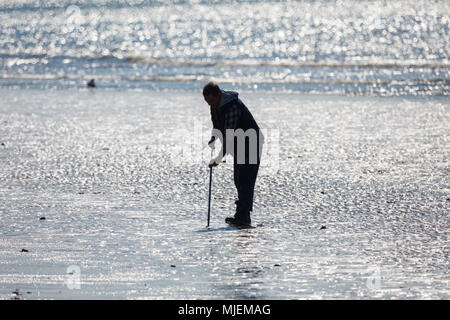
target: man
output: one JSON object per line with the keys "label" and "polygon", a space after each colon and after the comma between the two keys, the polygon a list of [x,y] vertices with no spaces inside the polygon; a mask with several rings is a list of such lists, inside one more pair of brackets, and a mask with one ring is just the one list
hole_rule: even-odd
{"label": "man", "polygon": [[234,181],[238,195],[238,199],[236,202],[236,212],[234,217],[228,217],[224,220],[229,224],[239,226],[250,226],[251,222],[250,214],[253,208],[254,189],[260,163],[261,150],[263,139],[260,129],[249,110],[238,97],[238,93],[231,91],[222,91],[215,82],[210,82],[203,87],[203,97],[210,107],[211,117],[213,125],[213,134],[211,139],[208,144],[212,149],[217,138],[221,139],[222,147],[217,156],[209,162],[209,167],[214,167],[220,164],[223,157],[227,154],[233,155],[234,161]]}

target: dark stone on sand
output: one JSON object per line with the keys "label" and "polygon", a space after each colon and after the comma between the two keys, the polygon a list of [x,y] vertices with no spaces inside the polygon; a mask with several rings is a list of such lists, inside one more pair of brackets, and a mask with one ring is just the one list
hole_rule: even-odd
{"label": "dark stone on sand", "polygon": [[5,146],[5,145],[2,141],[1,146]]}
{"label": "dark stone on sand", "polygon": [[173,264],[169,267],[175,268],[176,266],[177,265],[173,265]]}
{"label": "dark stone on sand", "polygon": [[28,252],[30,251],[26,249],[22,249],[21,252]]}
{"label": "dark stone on sand", "polygon": [[96,80],[92,79],[87,83],[87,86],[91,88],[95,88],[96,86],[95,81]]}
{"label": "dark stone on sand", "polygon": [[46,220],[46,218],[44,217],[40,217],[39,221],[40,220]]}
{"label": "dark stone on sand", "polygon": [[320,230],[326,229],[326,226],[321,226]]}

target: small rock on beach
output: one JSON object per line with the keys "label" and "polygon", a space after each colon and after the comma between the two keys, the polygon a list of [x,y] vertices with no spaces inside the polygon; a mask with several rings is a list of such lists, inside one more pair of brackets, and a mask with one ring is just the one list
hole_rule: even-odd
{"label": "small rock on beach", "polygon": [[87,86],[90,88],[95,88],[96,86],[95,81],[96,80],[92,79],[87,83]]}

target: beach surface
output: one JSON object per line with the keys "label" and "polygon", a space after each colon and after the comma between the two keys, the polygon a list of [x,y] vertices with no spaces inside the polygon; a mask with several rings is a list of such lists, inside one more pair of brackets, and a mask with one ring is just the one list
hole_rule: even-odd
{"label": "beach surface", "polygon": [[206,145],[211,128],[208,107],[199,92],[160,92],[141,90],[62,88],[53,90],[26,88],[0,88],[0,299],[449,299],[448,244],[450,103],[446,96],[398,97],[311,95],[292,93],[242,92],[240,96],[265,131],[266,141],[261,169],[257,182],[252,222],[255,228],[238,230],[226,226],[223,219],[233,213],[236,194],[233,183],[231,158],[213,170],[211,226],[206,228],[209,173],[207,166],[210,155]]}

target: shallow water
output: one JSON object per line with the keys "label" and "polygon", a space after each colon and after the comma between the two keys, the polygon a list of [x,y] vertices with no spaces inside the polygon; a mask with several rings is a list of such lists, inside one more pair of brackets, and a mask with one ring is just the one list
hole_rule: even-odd
{"label": "shallow water", "polygon": [[213,1],[182,0],[178,1],[82,0],[78,1],[24,0],[22,1],[0,1],[0,87],[56,88],[85,87],[88,79],[95,78],[101,87],[189,91],[198,90],[206,81],[213,79],[221,83],[228,83],[241,90],[281,92],[400,96],[409,95],[426,96],[449,95],[450,2],[446,1],[353,1],[243,1],[237,0]]}
{"label": "shallow water", "polygon": [[211,228],[206,229],[209,151],[204,148],[211,126],[207,107],[199,94],[136,92],[121,90],[9,90],[1,89],[0,116],[0,299],[76,298],[147,299],[375,299],[449,299],[448,283],[449,141],[450,105],[447,98],[391,98],[242,93],[241,97],[265,130],[267,141],[261,170],[257,181],[253,229],[238,230],[225,227],[224,218],[232,213],[235,197],[230,159],[214,170]]}

